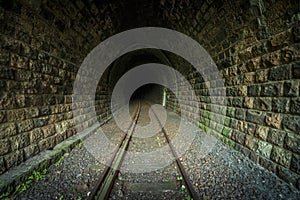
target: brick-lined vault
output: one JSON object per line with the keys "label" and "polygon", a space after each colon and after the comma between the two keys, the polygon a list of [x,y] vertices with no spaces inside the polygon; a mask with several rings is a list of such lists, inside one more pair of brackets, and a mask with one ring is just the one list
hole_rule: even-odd
{"label": "brick-lined vault", "polygon": [[[49,149],[78,132],[74,127],[72,108],[72,97],[73,85],[77,71],[86,55],[103,40],[119,32],[133,28],[149,26],[163,27],[179,31],[193,38],[207,50],[217,65],[222,79],[214,79],[215,75],[211,74],[211,81],[206,82],[188,62],[176,55],[166,51],[147,49],[129,53],[114,61],[104,74],[98,86],[96,98],[96,109],[98,121],[104,120],[110,117],[110,98],[114,84],[123,74],[134,66],[150,62],[158,62],[173,67],[184,75],[192,85],[197,94],[200,116],[200,121],[194,121],[203,129],[237,150],[286,181],[300,188],[300,21],[300,2],[295,0],[288,1],[284,0],[273,1],[259,0],[218,1],[210,0],[189,1],[179,0],[169,1],[165,0],[155,1],[130,0],[126,1],[108,0],[95,1],[91,0],[62,1],[56,0],[15,0],[7,1],[0,1],[0,163],[1,174],[45,150]],[[149,94],[152,99],[165,101],[166,107],[177,112],[181,112],[174,94],[157,86],[149,85],[139,95]],[[210,102],[218,97],[209,95],[208,89],[220,88],[222,80],[225,80],[227,106]],[[196,112],[193,107],[194,103],[186,97],[185,105],[181,105],[181,109],[185,109],[192,121]],[[83,127],[91,125],[96,120],[87,115]],[[224,124],[219,121],[222,116],[226,116]],[[184,87],[178,94],[185,95]]]}

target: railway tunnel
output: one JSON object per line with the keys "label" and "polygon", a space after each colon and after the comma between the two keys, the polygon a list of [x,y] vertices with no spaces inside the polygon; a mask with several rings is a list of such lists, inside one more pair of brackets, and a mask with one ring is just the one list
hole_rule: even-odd
{"label": "railway tunnel", "polygon": [[[50,188],[60,181],[52,182],[50,178],[63,173],[64,162],[74,166],[81,166],[81,162],[94,162],[81,148],[96,123],[105,126],[113,121],[112,113],[120,109],[119,105],[112,106],[113,91],[118,83],[124,76],[140,66],[151,68],[150,63],[169,67],[180,74],[180,78],[169,72],[156,74],[172,84],[176,91],[154,82],[138,86],[130,97],[129,102],[144,100],[161,105],[168,112],[184,117],[201,131],[216,138],[221,150],[215,154],[237,155],[238,159],[230,158],[216,161],[219,172],[212,173],[196,184],[201,186],[197,193],[204,199],[252,198],[250,196],[239,196],[237,191],[251,191],[250,186],[242,183],[252,180],[256,190],[251,194],[268,199],[299,198],[300,180],[300,33],[300,3],[293,0],[288,1],[246,0],[232,1],[202,0],[196,1],[174,0],[153,0],[101,1],[87,0],[65,1],[14,0],[10,1],[1,0],[0,5],[0,46],[0,150],[0,184],[1,198],[47,198],[52,199],[64,196],[68,199],[87,198],[94,185],[75,182],[88,175],[83,172],[58,176],[68,184],[81,185],[71,194],[64,194],[65,188],[64,183],[54,190]],[[93,77],[98,68],[79,75],[80,70],[88,56],[101,44],[116,35],[132,30],[142,30],[146,27],[160,27],[186,36],[200,45],[208,53],[204,55],[213,62],[201,67],[200,71],[193,64],[192,60],[166,49],[141,45],[119,56],[107,65],[100,77]],[[76,99],[78,104],[74,107],[74,90],[76,79],[86,75],[85,81],[96,80],[94,96]],[[230,178],[222,185],[219,181],[229,176],[226,171],[234,170],[240,177],[237,182]],[[25,184],[33,172],[41,175],[43,183],[33,180]],[[49,196],[38,196],[38,184],[47,188],[53,193],[42,191]],[[200,160],[191,171],[185,166],[188,174],[198,170],[202,172]],[[185,55],[193,55],[193,45],[185,46]],[[247,166],[253,170],[253,177],[241,170]],[[168,43],[172,39],[160,34],[162,44]],[[230,186],[235,189],[236,194],[221,190]],[[140,80],[156,76],[154,72],[144,75]],[[72,157],[72,151],[87,158]],[[42,175],[42,169],[49,169],[49,174]],[[191,87],[183,86],[184,79]],[[88,89],[88,83],[79,85]],[[215,180],[210,186],[207,180]],[[76,113],[77,106],[83,110]],[[209,156],[205,162],[214,160]],[[225,163],[235,163],[229,167]],[[129,76],[128,80],[138,79]],[[128,91],[122,90],[125,96]],[[76,195],[76,190],[81,196]],[[129,187],[137,187],[133,184]]]}

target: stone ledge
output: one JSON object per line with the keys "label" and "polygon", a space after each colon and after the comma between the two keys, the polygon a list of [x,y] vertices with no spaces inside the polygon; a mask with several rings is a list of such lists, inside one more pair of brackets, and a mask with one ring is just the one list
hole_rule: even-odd
{"label": "stone ledge", "polygon": [[[71,151],[75,146],[88,137],[95,131],[98,126],[95,124],[90,127],[81,132],[80,132],[75,135],[70,137],[64,141],[58,144],[51,150],[46,150],[31,158],[19,165],[11,169],[0,176],[0,195],[7,192],[13,192],[17,186],[26,180],[28,176],[30,176],[35,169],[39,171],[44,169],[48,167],[58,161],[61,156],[65,153]],[[110,117],[107,118],[100,123],[100,126],[104,124],[112,118]]]}

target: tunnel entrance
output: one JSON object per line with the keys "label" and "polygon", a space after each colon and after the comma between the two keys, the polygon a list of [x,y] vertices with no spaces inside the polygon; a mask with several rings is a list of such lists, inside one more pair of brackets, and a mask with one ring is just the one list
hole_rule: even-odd
{"label": "tunnel entrance", "polygon": [[163,99],[164,91],[164,87],[160,85],[156,84],[147,84],[138,88],[132,95],[130,99],[130,101],[131,103],[137,101],[137,100],[146,101],[151,102],[149,103],[159,104],[163,105]]}

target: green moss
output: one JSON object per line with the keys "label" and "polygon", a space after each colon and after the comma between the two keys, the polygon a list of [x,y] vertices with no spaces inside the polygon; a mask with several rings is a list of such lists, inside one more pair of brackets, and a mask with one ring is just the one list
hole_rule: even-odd
{"label": "green moss", "polygon": [[224,138],[224,143],[225,143],[231,147],[235,148],[233,147],[235,147],[235,142],[233,140],[226,138]]}
{"label": "green moss", "polygon": [[225,117],[224,121],[224,125],[227,126],[229,126],[231,122],[231,118],[227,117]]}
{"label": "green moss", "polygon": [[64,156],[61,156],[59,160],[55,163],[56,168],[57,167],[61,165],[64,159]]}
{"label": "green moss", "polygon": [[222,131],[222,133],[223,135],[228,137],[229,136],[232,129],[228,127],[224,127]]}
{"label": "green moss", "polygon": [[45,176],[47,172],[47,169],[43,169],[45,170],[39,171],[34,170],[31,175],[27,178],[25,182],[24,182],[16,188],[16,192],[19,192],[20,193],[26,190],[31,187],[32,182],[37,182],[43,179]]}
{"label": "green moss", "polygon": [[204,131],[207,132],[209,131],[209,128],[206,126],[204,126]]}
{"label": "green moss", "polygon": [[203,130],[205,131],[205,125],[201,123],[199,127]]}
{"label": "green moss", "polygon": [[235,115],[235,111],[236,109],[232,107],[228,107],[228,110],[227,110],[230,117],[234,117]]}
{"label": "green moss", "polygon": [[6,200],[10,199],[8,198],[10,194],[11,193],[7,192],[5,193],[4,193],[0,195],[0,199]]}
{"label": "green moss", "polygon": [[220,134],[218,134],[218,138],[220,141],[224,141],[224,136]]}
{"label": "green moss", "polygon": [[209,125],[210,120],[206,118],[205,120],[204,118],[204,123],[206,126],[210,126]]}
{"label": "green moss", "polygon": [[211,114],[211,112],[205,110],[203,115],[205,118],[209,118],[209,117]]}

